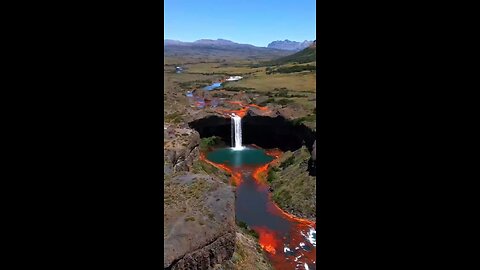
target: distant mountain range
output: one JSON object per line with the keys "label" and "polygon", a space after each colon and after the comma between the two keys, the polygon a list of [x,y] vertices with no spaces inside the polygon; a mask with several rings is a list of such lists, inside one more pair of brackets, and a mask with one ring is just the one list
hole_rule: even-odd
{"label": "distant mountain range", "polygon": [[253,46],[254,45],[236,43],[229,40],[221,39],[214,40],[208,39],[203,39],[192,42],[186,42],[175,40],[166,39],[164,40],[164,44],[165,46],[178,45],[185,46],[204,45],[225,46],[245,45],[249,46]]}
{"label": "distant mountain range", "polygon": [[259,47],[249,44],[241,44],[229,40],[221,39],[211,40],[213,39],[203,39],[192,42],[185,42],[176,40],[166,39],[164,41],[164,54],[167,56],[204,56],[225,57],[242,57],[267,58],[272,59],[288,55],[302,50],[312,45],[313,41],[307,41],[299,42],[286,40],[284,41],[276,41],[272,42],[266,47]]}
{"label": "distant mountain range", "polygon": [[291,41],[287,39],[283,41],[274,41],[267,45],[268,48],[284,50],[295,51],[299,51],[304,49],[310,46],[313,42],[314,41],[308,41],[306,40],[302,42]]}
{"label": "distant mountain range", "polygon": [[316,40],[315,40],[307,47],[300,51],[293,54],[276,59],[269,62],[267,62],[267,64],[276,65],[281,65],[289,63],[300,63],[298,64],[312,62],[316,61]]}
{"label": "distant mountain range", "polygon": [[184,56],[188,55],[203,56],[216,56],[220,57],[227,56],[250,57],[262,57],[273,58],[287,55],[292,52],[273,48],[259,47],[249,44],[242,44],[233,42],[229,40],[221,39],[214,40],[208,39],[203,39],[192,42],[187,42],[165,39],[164,42],[164,54],[168,56]]}

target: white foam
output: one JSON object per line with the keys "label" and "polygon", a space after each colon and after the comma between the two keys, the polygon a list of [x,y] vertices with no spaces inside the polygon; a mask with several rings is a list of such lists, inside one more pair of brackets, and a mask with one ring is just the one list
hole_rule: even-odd
{"label": "white foam", "polygon": [[316,247],[316,230],[312,228],[311,227],[308,233],[308,237],[307,238],[310,243],[315,247]]}
{"label": "white foam", "polygon": [[284,247],[284,253],[288,252],[286,251],[291,251],[288,247]]}
{"label": "white foam", "polygon": [[309,270],[309,268],[307,264],[308,263],[304,263],[305,269],[308,270]]}
{"label": "white foam", "polygon": [[316,247],[316,231],[315,229],[310,227],[308,233],[306,234],[303,233],[303,231],[300,232],[302,236],[304,236],[306,240],[310,243],[315,247]]}

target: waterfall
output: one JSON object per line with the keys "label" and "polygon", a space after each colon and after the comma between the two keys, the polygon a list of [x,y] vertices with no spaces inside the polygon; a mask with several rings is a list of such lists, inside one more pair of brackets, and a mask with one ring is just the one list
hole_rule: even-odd
{"label": "waterfall", "polygon": [[241,150],[243,149],[242,144],[242,132],[241,119],[238,115],[232,114],[231,118],[232,120],[232,131],[231,135],[232,145],[234,150]]}
{"label": "waterfall", "polygon": [[232,116],[234,115],[232,113],[231,120],[231,146],[234,147],[235,145],[235,123]]}

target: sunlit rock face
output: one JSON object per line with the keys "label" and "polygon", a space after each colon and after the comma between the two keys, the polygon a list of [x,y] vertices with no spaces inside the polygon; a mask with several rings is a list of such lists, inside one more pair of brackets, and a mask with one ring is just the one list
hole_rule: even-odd
{"label": "sunlit rock face", "polygon": [[164,179],[164,269],[174,270],[205,269],[212,269],[215,265],[230,260],[233,254],[235,245],[235,194],[232,186],[221,181],[214,176],[202,174],[197,174],[182,171]]}
{"label": "sunlit rock face", "polygon": [[164,174],[168,174],[181,171],[189,171],[193,164],[194,160],[198,159],[199,153],[198,147],[200,140],[199,134],[194,130],[186,128],[178,128],[171,126],[169,126],[164,128]]}

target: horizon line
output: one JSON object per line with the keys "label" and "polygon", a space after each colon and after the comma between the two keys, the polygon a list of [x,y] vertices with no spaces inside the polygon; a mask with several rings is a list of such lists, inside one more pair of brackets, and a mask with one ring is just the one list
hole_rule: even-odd
{"label": "horizon line", "polygon": [[229,41],[234,43],[241,44],[252,45],[258,47],[267,47],[268,45],[269,44],[276,41],[284,41],[299,42],[299,43],[307,41],[312,42],[316,40],[316,38],[311,40],[308,40],[306,39],[302,41],[297,41],[288,39],[280,39],[274,40],[270,42],[266,45],[264,46],[260,45],[256,45],[249,43],[241,43],[231,40],[223,38],[215,38],[217,39],[211,38],[203,38],[192,41],[186,41],[175,39],[169,38],[165,38],[164,36],[164,41],[167,40],[178,41],[180,42],[191,43],[202,40],[211,40],[213,41],[218,40],[222,40]]}

